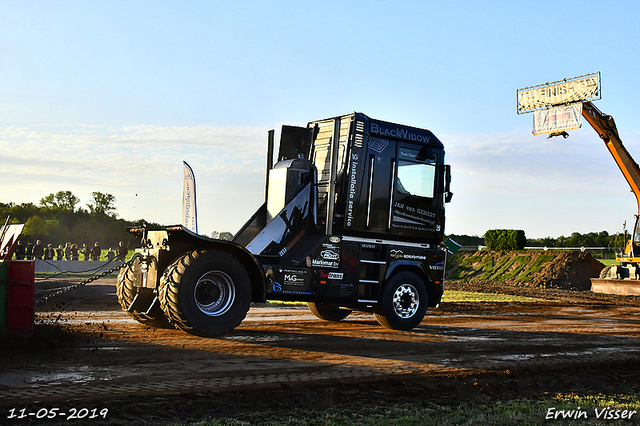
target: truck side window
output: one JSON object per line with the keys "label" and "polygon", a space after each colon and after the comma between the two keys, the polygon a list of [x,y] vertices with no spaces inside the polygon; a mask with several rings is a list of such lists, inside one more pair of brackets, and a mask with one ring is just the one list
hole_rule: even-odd
{"label": "truck side window", "polygon": [[405,161],[399,161],[397,172],[397,189],[400,193],[429,198],[434,198],[434,192],[435,172],[436,168],[434,164],[421,164]]}

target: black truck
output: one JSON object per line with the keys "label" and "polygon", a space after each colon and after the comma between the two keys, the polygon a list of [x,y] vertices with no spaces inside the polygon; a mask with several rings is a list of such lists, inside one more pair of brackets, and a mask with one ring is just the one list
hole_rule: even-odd
{"label": "black truck", "polygon": [[133,259],[118,275],[117,296],[121,307],[140,322],[158,327],[175,327],[190,333],[205,336],[224,334],[238,326],[244,319],[251,303],[273,300],[307,302],[312,313],[324,320],[341,321],[354,310],[373,312],[380,324],[391,329],[410,330],[421,322],[428,306],[437,307],[443,294],[446,252],[442,245],[445,221],[445,203],[450,201],[450,167],[445,164],[443,144],[428,130],[373,119],[360,112],[312,122],[305,127],[283,126],[276,162],[273,166],[274,130],[269,132],[268,139],[265,202],[236,234],[232,241],[217,240],[198,235],[179,225],[156,229],[140,226],[129,230],[141,237],[141,248],[137,249]]}

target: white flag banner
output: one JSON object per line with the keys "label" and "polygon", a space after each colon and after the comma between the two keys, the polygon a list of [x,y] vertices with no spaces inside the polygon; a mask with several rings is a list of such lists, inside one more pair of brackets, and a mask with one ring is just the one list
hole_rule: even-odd
{"label": "white flag banner", "polygon": [[554,107],[549,109],[534,111],[533,118],[533,134],[536,135],[580,128],[582,123],[582,102],[565,106]]}
{"label": "white flag banner", "polygon": [[186,228],[196,233],[198,232],[197,223],[196,185],[195,180],[195,176],[192,169],[187,163],[183,161],[184,178],[183,183],[183,190],[182,213],[183,218],[182,223]]}

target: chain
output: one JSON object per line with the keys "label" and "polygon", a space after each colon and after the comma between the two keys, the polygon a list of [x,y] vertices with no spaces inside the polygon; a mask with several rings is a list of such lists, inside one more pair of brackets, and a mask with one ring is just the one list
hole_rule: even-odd
{"label": "chain", "polygon": [[134,255],[130,260],[122,264],[112,268],[99,274],[93,276],[79,283],[61,289],[51,294],[44,296],[40,298],[35,301],[35,306],[38,306],[44,303],[50,299],[66,293],[97,280],[103,277],[121,269],[130,266],[138,256]]}

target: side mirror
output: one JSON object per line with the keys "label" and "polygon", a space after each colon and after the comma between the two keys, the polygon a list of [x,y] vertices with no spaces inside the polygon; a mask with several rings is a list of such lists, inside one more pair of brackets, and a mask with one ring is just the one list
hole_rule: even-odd
{"label": "side mirror", "polygon": [[449,203],[451,200],[453,196],[453,194],[450,190],[451,176],[451,169],[450,165],[445,165],[445,192],[444,190],[445,196],[445,203]]}

